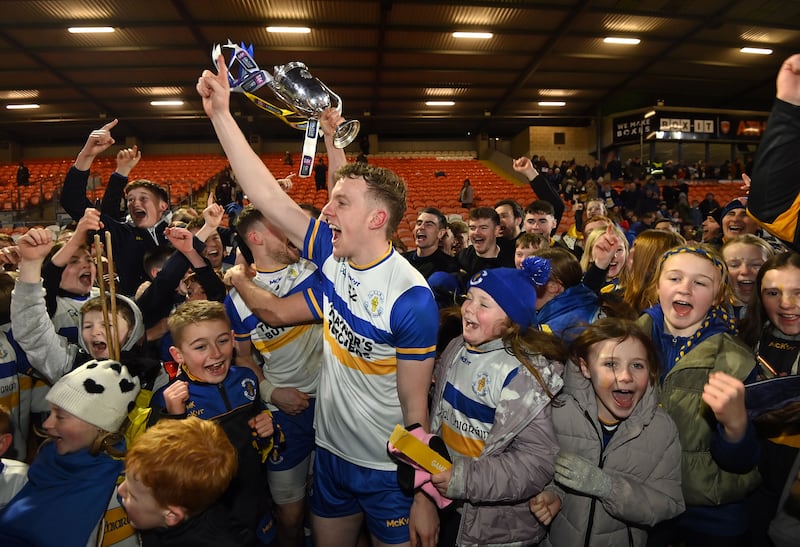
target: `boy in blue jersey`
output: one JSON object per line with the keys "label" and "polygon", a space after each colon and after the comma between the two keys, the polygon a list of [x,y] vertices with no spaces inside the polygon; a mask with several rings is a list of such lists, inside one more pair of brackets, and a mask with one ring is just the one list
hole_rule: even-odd
{"label": "boy in blue jersey", "polygon": [[261,408],[258,392],[258,381],[254,372],[248,368],[231,366],[233,351],[233,338],[229,321],[222,303],[203,300],[185,302],[167,320],[175,344],[169,350],[181,368],[173,381],[153,396],[151,422],[161,418],[181,419],[191,415],[219,423],[236,449],[238,457],[237,475],[219,502],[229,511],[239,545],[256,545],[270,542],[257,533],[265,522],[271,522],[261,463],[261,456],[253,441],[270,437],[274,431],[270,414]]}
{"label": "boy in blue jersey", "polygon": [[[403,181],[390,171],[365,164],[345,165],[322,213],[329,223],[311,219],[283,191],[268,169],[250,147],[230,112],[228,75],[222,55],[217,61],[217,73],[206,70],[196,84],[203,104],[241,186],[251,202],[301,250],[303,256],[316,264],[322,274],[324,350],[315,418],[317,452],[311,503],[313,532],[317,546],[355,545],[364,518],[375,545],[434,545],[438,523],[433,503],[420,492],[413,499],[402,494],[396,480],[396,466],[386,453],[385,444],[396,423],[428,425],[427,393],[430,385],[439,315],[433,296],[422,276],[388,242],[405,211],[405,187]],[[345,163],[344,152],[333,147],[333,133],[323,120],[323,131],[332,171]],[[333,127],[342,118],[329,109],[325,115]],[[309,309],[300,317],[309,319]]]}

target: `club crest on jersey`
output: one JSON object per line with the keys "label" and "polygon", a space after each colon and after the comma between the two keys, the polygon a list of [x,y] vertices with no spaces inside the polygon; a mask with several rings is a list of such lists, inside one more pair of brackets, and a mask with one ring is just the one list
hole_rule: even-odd
{"label": "club crest on jersey", "polygon": [[484,396],[487,394],[490,383],[490,378],[487,373],[479,373],[474,380],[472,384],[472,389],[475,394],[479,396]]}
{"label": "club crest on jersey", "polygon": [[256,397],[256,386],[255,381],[251,378],[246,378],[241,381],[241,386],[243,389],[243,393],[246,398],[251,401],[254,401]]}
{"label": "club crest on jersey", "polygon": [[384,304],[385,300],[383,295],[380,291],[374,290],[369,292],[367,300],[364,305],[366,310],[371,316],[376,317],[382,315],[384,308]]}

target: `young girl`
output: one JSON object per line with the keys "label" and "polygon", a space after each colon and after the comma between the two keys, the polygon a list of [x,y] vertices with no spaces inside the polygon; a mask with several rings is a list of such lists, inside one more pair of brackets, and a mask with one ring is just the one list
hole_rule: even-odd
{"label": "young girl", "polygon": [[676,425],[663,409],[658,407],[657,394],[658,362],[652,342],[631,320],[604,318],[587,327],[571,344],[572,361],[566,366],[564,390],[553,410],[553,421],[561,450],[556,460],[555,481],[530,501],[530,510],[545,525],[552,524],[545,545],[646,545],[647,527],[676,516],[684,510],[680,470],[681,452]]}
{"label": "young girl", "polygon": [[727,299],[727,269],[719,253],[710,246],[679,246],[664,253],[657,269],[654,288],[658,297],[658,304],[646,310],[638,322],[652,338],[662,363],[660,403],[677,424],[682,448],[683,493],[687,507],[685,513],[660,529],[665,541],[683,538],[688,546],[747,545],[748,517],[744,500],[757,486],[759,479],[755,466],[758,460],[759,442],[744,405],[744,380],[754,375],[755,356],[735,335],[734,322],[723,306]]}
{"label": "young girl", "polygon": [[591,289],[599,293],[615,291],[619,285],[620,278],[627,264],[628,250],[628,242],[623,232],[613,224],[608,224],[604,230],[594,229],[586,236],[586,242],[584,252],[581,258],[581,266],[584,273],[584,283]]}
{"label": "young girl", "polygon": [[642,231],[634,240],[628,258],[628,263],[621,278],[621,295],[624,302],[630,306],[636,312],[637,316],[657,302],[655,295],[650,291],[656,269],[661,257],[668,249],[686,243],[683,237],[671,231],[665,231],[649,229]]}
{"label": "young girl", "polygon": [[472,278],[462,310],[463,335],[453,340],[443,354],[434,372],[436,390],[433,398],[431,431],[442,437],[454,461],[450,470],[432,476],[432,482],[441,494],[456,501],[442,517],[439,545],[536,545],[545,534],[545,528],[530,516],[527,499],[540,492],[553,477],[553,464],[558,448],[552,426],[550,402],[562,385],[560,375],[566,355],[561,343],[552,336],[535,330],[536,293],[530,265],[532,257],[524,261],[522,270],[502,268],[481,271]]}
{"label": "young girl", "polygon": [[[758,374],[760,379],[766,379],[800,374],[800,254],[790,252],[772,256],[761,267],[756,277],[747,314],[741,323],[741,336],[749,346],[754,348],[759,364]],[[780,425],[774,424],[769,427],[759,427],[763,437],[762,446],[762,455],[759,467],[762,477],[762,483],[750,501],[753,532],[760,545],[765,544],[767,526],[779,508],[778,501],[783,487],[790,475],[790,469],[797,456],[800,443],[800,433],[796,424],[786,423],[783,419]]]}
{"label": "young girl", "polygon": [[747,310],[747,306],[753,293],[756,277],[762,265],[775,253],[771,245],[759,237],[751,234],[744,234],[726,241],[721,250],[723,256],[730,275],[730,284],[733,295],[732,303],[735,317],[739,320],[743,319]]}
{"label": "young girl", "polygon": [[127,415],[139,391],[139,381],[122,365],[115,361],[90,361],[61,378],[46,395],[52,412],[44,424],[48,439],[31,465],[28,474],[28,482],[0,513],[0,544],[6,546],[29,545],[65,545],[78,546],[113,545],[121,547],[139,545],[138,537],[126,521],[116,495],[117,480],[123,470],[122,456],[126,448],[123,433],[127,423]]}

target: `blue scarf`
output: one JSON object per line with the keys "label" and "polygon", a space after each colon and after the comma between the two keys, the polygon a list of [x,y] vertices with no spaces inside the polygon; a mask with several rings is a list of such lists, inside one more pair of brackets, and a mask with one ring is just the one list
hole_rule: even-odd
{"label": "blue scarf", "polygon": [[644,311],[653,321],[651,337],[658,351],[662,366],[661,378],[662,382],[668,372],[687,354],[704,340],[716,334],[728,332],[734,336],[737,332],[734,318],[721,306],[713,306],[708,312],[697,331],[688,337],[675,336],[666,332],[665,328],[663,311],[659,303]]}
{"label": "blue scarf", "polygon": [[[114,459],[106,454],[91,456],[86,449],[73,453],[59,456],[53,443],[46,443],[28,470],[28,482],[22,489],[0,513],[0,545],[8,547],[24,545],[42,547],[57,545],[84,547],[87,543],[90,535],[102,517],[108,505],[123,467],[123,461]],[[118,448],[125,447],[121,443]]]}

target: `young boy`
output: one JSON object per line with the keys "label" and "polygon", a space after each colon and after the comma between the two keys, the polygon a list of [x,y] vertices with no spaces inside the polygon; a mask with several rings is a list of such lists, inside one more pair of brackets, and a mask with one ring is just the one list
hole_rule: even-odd
{"label": "young boy", "polygon": [[[20,254],[19,275],[11,300],[11,323],[16,340],[24,351],[31,366],[52,384],[75,367],[92,358],[99,360],[109,359],[109,342],[107,338],[101,297],[90,299],[81,308],[79,344],[72,344],[56,333],[53,322],[47,319],[45,297],[41,279],[42,262],[53,246],[52,232],[43,228],[32,228],[18,241]],[[139,308],[127,297],[117,294],[117,316],[110,319],[117,332],[121,350],[126,353],[134,348],[145,332]],[[157,361],[144,359],[137,355],[125,354],[121,360],[141,381],[144,388],[153,389],[166,380]],[[135,357],[135,362],[130,361],[127,357]],[[107,309],[111,311],[110,300]]]}
{"label": "young boy", "polygon": [[549,238],[542,234],[527,232],[523,232],[516,240],[515,263],[515,268],[520,269],[522,262],[526,257],[531,256],[539,250],[549,248]]}
{"label": "young boy", "polygon": [[204,420],[214,420],[220,424],[238,453],[238,473],[220,501],[229,510],[237,541],[242,545],[257,545],[257,527],[264,531],[264,523],[271,524],[260,450],[253,442],[270,437],[273,433],[272,417],[261,405],[256,374],[247,367],[231,366],[234,346],[231,326],[222,303],[203,300],[188,301],[178,307],[168,321],[174,345],[169,350],[181,369],[172,382],[153,396],[151,422],[161,417],[181,418],[196,416]]}
{"label": "young boy", "polygon": [[[102,202],[111,206],[102,205],[100,218],[104,230],[111,232],[113,245],[119,250],[114,255],[116,270],[120,278],[120,292],[127,295],[133,295],[140,284],[147,279],[143,266],[143,258],[147,251],[166,243],[164,231],[168,224],[170,216],[168,195],[162,187],[150,181],[138,180],[128,183],[128,175],[141,159],[141,154],[136,146],[120,151],[117,155],[117,168],[111,176]],[[110,131],[118,124],[115,118],[100,129],[93,131],[66,176],[61,195],[61,205],[76,222],[84,215],[84,211],[92,205],[86,197],[86,192],[90,168],[96,156],[115,143]],[[118,220],[113,212],[123,196],[127,201],[130,223]]]}
{"label": "young boy", "polygon": [[20,461],[5,458],[1,458],[13,444],[13,434],[9,409],[0,404],[0,510],[8,504],[8,503],[24,485],[27,481],[27,475],[28,465]]}
{"label": "young boy", "polygon": [[60,244],[56,244],[53,248],[57,250],[49,260],[45,260],[42,270],[42,275],[46,296],[47,311],[51,318],[58,334],[65,337],[70,343],[77,344],[79,337],[79,309],[90,297],[99,295],[99,290],[95,287],[96,269],[90,247],[88,246],[89,226],[98,225],[100,213],[92,208],[88,208],[77,225],[73,236],[58,248]]}
{"label": "young boy", "polygon": [[119,487],[119,494],[131,525],[140,531],[143,546],[156,545],[180,545],[234,547],[238,545],[231,529],[227,513],[217,502],[236,474],[237,462],[236,451],[223,430],[216,422],[188,416],[185,420],[163,420],[143,433],[125,456],[126,479]]}
{"label": "young boy", "polygon": [[496,211],[489,207],[478,207],[471,210],[468,221],[470,246],[460,251],[456,257],[465,280],[469,280],[476,273],[482,270],[500,267],[512,267],[514,256],[506,247],[501,247],[497,242],[500,232],[499,217]]}

